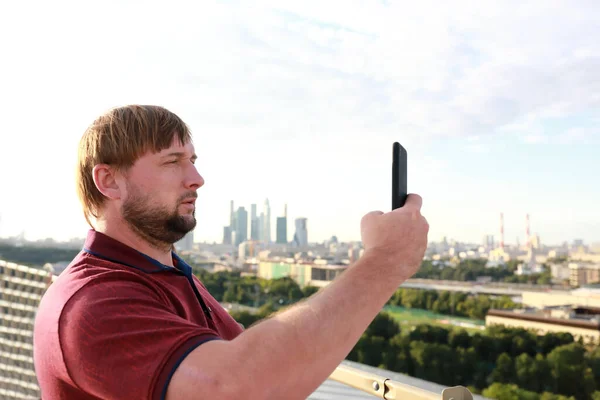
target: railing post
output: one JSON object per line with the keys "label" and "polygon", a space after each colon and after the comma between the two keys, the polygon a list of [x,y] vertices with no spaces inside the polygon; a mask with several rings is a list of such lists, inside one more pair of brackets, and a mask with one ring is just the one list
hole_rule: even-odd
{"label": "railing post", "polygon": [[379,375],[367,372],[344,365],[339,365],[334,372],[330,375],[329,379],[339,382],[371,394],[381,399],[394,400],[441,400],[460,400],[473,400],[472,394],[466,387],[458,386],[446,388],[439,394],[392,380]]}

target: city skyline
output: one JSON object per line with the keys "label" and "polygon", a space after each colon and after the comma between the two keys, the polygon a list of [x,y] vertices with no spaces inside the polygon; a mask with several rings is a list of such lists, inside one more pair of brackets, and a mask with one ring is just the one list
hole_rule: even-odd
{"label": "city skyline", "polygon": [[[371,210],[390,210],[392,142],[399,141],[408,149],[408,189],[424,197],[423,212],[429,221],[431,241],[445,236],[478,243],[485,234],[498,235],[498,213],[505,214],[505,242],[525,239],[524,217],[530,213],[532,233],[539,233],[543,243],[557,244],[576,239],[600,243],[600,220],[597,147],[600,142],[600,83],[599,2],[587,2],[574,7],[568,2],[497,3],[481,7],[476,3],[353,4],[330,2],[261,2],[261,6],[246,7],[236,2],[187,3],[184,8],[147,4],[144,9],[111,1],[98,8],[80,2],[61,1],[7,4],[0,30],[6,60],[0,78],[0,105],[6,114],[0,138],[0,236],[14,236],[25,230],[29,239],[82,237],[88,229],[75,194],[74,169],[79,139],[85,128],[107,108],[129,103],[160,104],[180,115],[191,127],[198,156],[197,168],[207,181],[198,198],[196,239],[219,242],[229,214],[229,199],[248,205],[268,196],[275,217],[287,201],[290,221],[301,216],[309,218],[309,241],[321,241],[335,235],[343,241],[360,240],[360,218]],[[132,32],[144,32],[145,41],[131,40],[129,46],[109,46],[110,56],[98,58],[97,50],[132,37]],[[104,29],[106,19],[112,21],[110,30]],[[119,13],[110,6],[119,4]]]}
{"label": "city skyline", "polygon": [[[582,237],[565,237],[556,241],[544,241],[543,233],[531,228],[531,214],[525,214],[522,219],[522,231],[511,237],[507,236],[506,232],[513,233],[519,229],[509,227],[508,230],[504,222],[504,235],[502,235],[499,220],[496,232],[490,230],[478,238],[466,239],[453,235],[444,235],[437,237],[429,236],[429,243],[440,243],[444,240],[467,244],[483,244],[491,240],[496,248],[503,241],[506,246],[524,246],[528,241],[528,237],[538,239],[543,246],[560,246],[566,243],[570,245],[581,241],[586,245],[600,245],[600,241],[587,239]],[[277,243],[277,219],[286,216],[286,223],[287,243],[293,243],[296,231],[296,223],[300,220],[308,221],[312,219],[300,215],[290,219],[288,211],[288,203],[284,202],[284,212],[271,214],[271,243]],[[0,239],[5,239],[17,237],[24,235],[26,241],[41,241],[50,239],[59,242],[67,242],[73,240],[82,240],[86,238],[84,234],[64,238],[44,237],[32,237],[24,230],[16,234],[9,236],[2,234],[2,220],[0,214]],[[229,218],[228,223],[221,226],[220,237],[218,234],[209,239],[198,235],[198,226],[194,231],[192,236],[195,243],[221,243],[223,239],[223,228],[231,228]],[[258,205],[257,201],[248,205],[237,202],[234,210],[245,209],[247,215],[246,240],[251,240],[251,216],[248,212],[253,205]],[[360,242],[360,238],[345,239],[335,232],[328,236],[309,240],[308,243],[321,243],[329,241],[334,235],[341,242]],[[234,200],[230,200],[230,206],[234,204]],[[529,230],[527,226],[527,219],[529,219]],[[311,238],[314,236],[309,228]],[[263,241],[262,237],[255,240]],[[506,222],[506,215],[502,216]]]}

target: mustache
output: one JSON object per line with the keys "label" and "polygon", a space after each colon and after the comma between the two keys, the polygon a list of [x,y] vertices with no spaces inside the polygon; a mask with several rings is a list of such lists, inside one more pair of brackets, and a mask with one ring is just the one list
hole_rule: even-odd
{"label": "mustache", "polygon": [[179,200],[179,202],[184,202],[191,199],[197,199],[198,196],[197,193],[193,192],[186,194],[182,196]]}

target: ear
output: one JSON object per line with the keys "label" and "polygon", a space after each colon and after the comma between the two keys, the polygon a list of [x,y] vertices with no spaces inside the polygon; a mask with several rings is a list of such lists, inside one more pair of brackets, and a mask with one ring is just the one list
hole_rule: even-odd
{"label": "ear", "polygon": [[106,164],[99,164],[93,167],[93,176],[94,182],[99,191],[106,197],[111,200],[116,200],[120,199],[122,195],[122,191],[119,185],[118,180],[116,175],[117,173],[114,168]]}

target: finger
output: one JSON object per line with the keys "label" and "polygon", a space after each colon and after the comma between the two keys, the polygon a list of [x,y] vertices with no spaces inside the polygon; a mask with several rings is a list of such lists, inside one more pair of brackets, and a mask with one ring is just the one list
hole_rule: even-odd
{"label": "finger", "polygon": [[404,207],[400,208],[408,209],[406,208],[411,209],[420,210],[422,206],[422,197],[417,194],[412,193],[410,194],[409,194],[405,203]]}
{"label": "finger", "polygon": [[372,218],[372,217],[381,215],[384,213],[381,211],[372,211],[366,214],[365,214],[363,218]]}
{"label": "finger", "polygon": [[363,222],[370,219],[383,214],[383,212],[379,211],[371,211],[363,216],[362,221]]}

